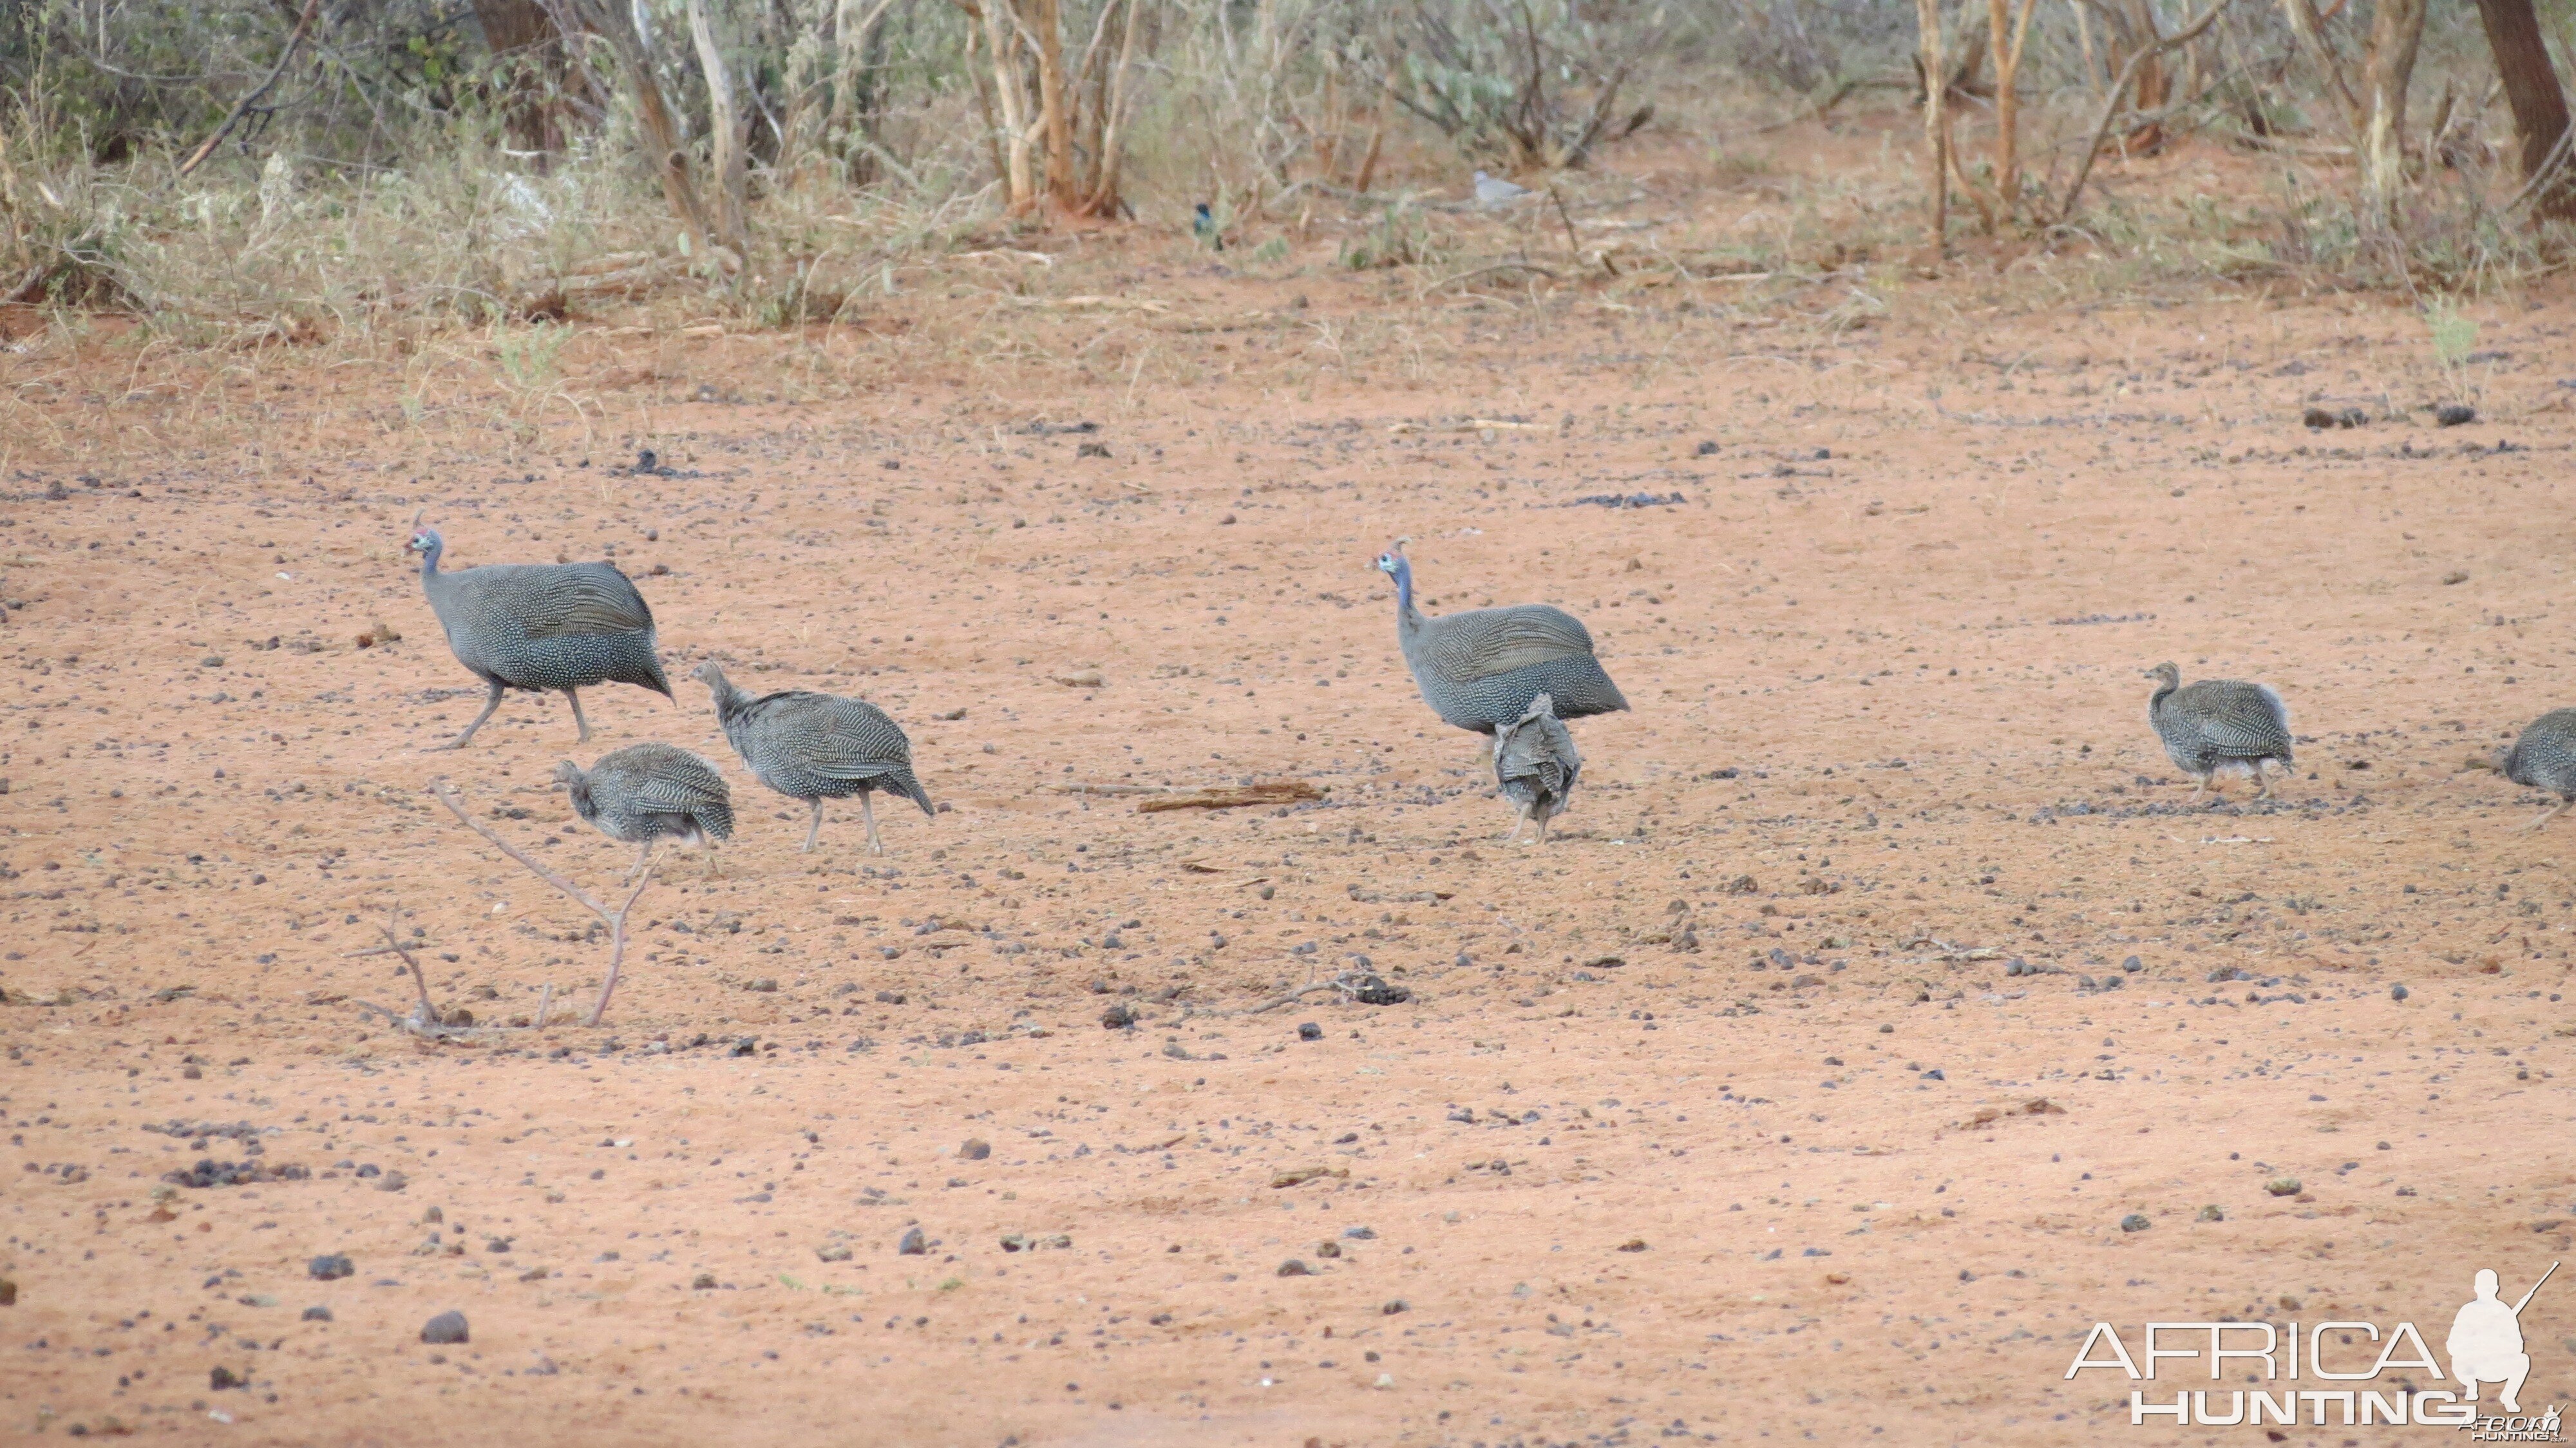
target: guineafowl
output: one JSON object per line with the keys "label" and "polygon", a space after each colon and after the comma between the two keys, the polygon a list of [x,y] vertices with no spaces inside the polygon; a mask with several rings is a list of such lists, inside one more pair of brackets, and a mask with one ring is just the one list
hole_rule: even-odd
{"label": "guineafowl", "polygon": [[1582,764],[1569,731],[1554,714],[1552,696],[1541,692],[1517,720],[1498,728],[1495,739],[1495,773],[1502,793],[1516,805],[1518,813],[1506,841],[1515,837],[1522,823],[1536,818],[1538,843],[1544,845],[1549,818],[1564,811]]}
{"label": "guineafowl", "polygon": [[458,738],[442,748],[461,748],[495,711],[506,688],[566,693],[583,743],[591,739],[577,688],[613,681],[637,685],[673,697],[657,655],[652,613],[629,578],[607,561],[548,565],[492,565],[441,572],[442,539],[434,529],[416,528],[407,548],[420,553],[422,585],[457,660],[490,686],[485,708]]}
{"label": "guineafowl", "polygon": [[811,851],[819,834],[824,799],[859,796],[871,853],[884,853],[872,809],[871,792],[882,788],[911,799],[927,814],[936,814],[930,798],[913,773],[908,737],[885,713],[867,702],[802,690],[779,691],[756,698],[732,686],[717,663],[701,664],[692,675],[708,685],[725,735],[758,779],[779,793],[810,802],[812,813],[808,836],[799,852]]}
{"label": "guineafowl", "polygon": [[729,838],[734,828],[729,788],[714,765],[692,751],[649,741],[603,755],[587,772],[567,760],[558,764],[553,780],[567,789],[576,814],[613,839],[642,846],[630,881],[645,868],[659,838],[706,846],[708,874],[715,873],[714,842]]}
{"label": "guineafowl", "polygon": [[2528,828],[2539,831],[2553,818],[2576,804],[2576,709],[2559,709],[2543,715],[2522,732],[2504,759],[2503,772],[2515,784],[2559,794],[2562,802],[2539,816]]}
{"label": "guineafowl", "polygon": [[1533,699],[1543,692],[1553,697],[1556,718],[1566,720],[1630,708],[1595,656],[1591,637],[1581,622],[1552,605],[1538,604],[1471,610],[1428,619],[1414,607],[1411,568],[1399,545],[1375,561],[1395,582],[1399,644],[1423,697],[1445,723],[1487,735],[1521,718]]}
{"label": "guineafowl", "polygon": [[2263,765],[2277,760],[2286,772],[2293,764],[2293,742],[2285,709],[2278,695],[2268,686],[2236,680],[2206,679],[2182,688],[2178,667],[2169,661],[2147,672],[2158,684],[2149,701],[2148,718],[2173,762],[2198,781],[2192,800],[2196,802],[2210,789],[2213,776],[2222,771],[2243,771],[2255,777],[2259,798],[2271,795]]}

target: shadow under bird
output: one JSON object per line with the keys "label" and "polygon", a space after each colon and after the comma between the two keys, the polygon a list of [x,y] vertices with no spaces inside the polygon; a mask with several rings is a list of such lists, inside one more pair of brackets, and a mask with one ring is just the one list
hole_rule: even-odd
{"label": "shadow under bird", "polygon": [[1538,695],[1551,695],[1555,719],[1566,720],[1628,709],[1630,705],[1596,659],[1592,637],[1580,620],[1549,604],[1532,604],[1474,610],[1427,618],[1414,605],[1411,566],[1399,546],[1378,556],[1375,566],[1393,579],[1396,588],[1398,638],[1404,657],[1424,699],[1446,724],[1488,735],[1521,718]]}
{"label": "shadow under bird", "polygon": [[1512,840],[1526,821],[1537,820],[1537,843],[1545,844],[1549,819],[1565,810],[1581,769],[1581,758],[1565,725],[1554,715],[1552,697],[1541,692],[1518,719],[1497,729],[1495,740],[1495,774],[1502,793],[1515,804],[1518,814],[1504,841]]}
{"label": "shadow under bird", "polygon": [[447,749],[463,747],[497,708],[506,690],[561,691],[571,704],[582,743],[591,738],[577,689],[609,682],[629,683],[673,697],[658,657],[652,613],[632,582],[613,564],[603,561],[566,564],[490,565],[442,572],[443,539],[435,529],[416,528],[407,549],[420,553],[422,586],[456,659],[490,686],[485,708]]}
{"label": "shadow under bird", "polygon": [[912,800],[927,815],[935,815],[933,804],[913,772],[908,737],[882,710],[865,702],[811,691],[786,690],[755,697],[731,684],[718,664],[707,662],[692,673],[709,686],[723,732],[755,776],[772,789],[812,805],[809,833],[799,853],[813,849],[822,820],[824,799],[857,796],[861,804],[870,853],[885,853],[870,804],[873,791],[882,789]]}
{"label": "shadow under bird", "polygon": [[2540,815],[2526,828],[2538,830],[2576,803],[2576,709],[2559,709],[2543,715],[2524,730],[2505,757],[2502,770],[2509,781],[2522,786],[2559,794],[2561,803]]}
{"label": "shadow under bird", "polygon": [[2263,765],[2276,760],[2287,774],[2293,766],[2293,742],[2285,707],[2277,693],[2266,685],[2238,680],[2209,679],[2182,686],[2177,665],[2167,661],[2146,673],[2158,682],[2147,707],[2150,722],[2174,764],[2197,780],[2194,802],[2210,791],[2214,777],[2221,772],[2244,772],[2255,778],[2258,799],[2272,794]]}
{"label": "shadow under bird", "polygon": [[707,874],[715,874],[715,842],[730,838],[734,823],[729,788],[714,764],[694,752],[658,742],[646,742],[605,754],[586,772],[567,759],[557,765],[553,781],[566,789],[576,814],[614,840],[642,846],[629,881],[646,869],[657,841],[667,838],[707,848]]}

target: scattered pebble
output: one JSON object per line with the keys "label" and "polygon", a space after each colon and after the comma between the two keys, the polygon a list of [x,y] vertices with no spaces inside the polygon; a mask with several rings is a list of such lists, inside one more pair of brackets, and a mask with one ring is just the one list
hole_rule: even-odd
{"label": "scattered pebble", "polygon": [[988,1142],[980,1138],[968,1138],[959,1149],[959,1159],[971,1161],[982,1161],[990,1158],[992,1149]]}
{"label": "scattered pebble", "polygon": [[354,1274],[354,1265],[351,1258],[344,1254],[326,1254],[313,1257],[308,1264],[308,1274],[312,1279],[326,1281],[349,1277]]}
{"label": "scattered pebble", "polygon": [[2438,426],[2448,428],[2467,424],[2476,420],[2477,414],[2476,409],[2470,405],[2454,403],[2439,406],[2436,410],[2435,419]]}
{"label": "scattered pebble", "polygon": [[2403,1002],[2408,998],[2410,993],[2406,985],[2402,983],[2395,983],[2391,989],[2391,996],[2394,1001]]}
{"label": "scattered pebble", "polygon": [[1303,1022],[1297,1028],[1298,1038],[1303,1041],[1313,1041],[1322,1039],[1323,1030],[1320,1024],[1315,1022]]}
{"label": "scattered pebble", "polygon": [[2302,1184],[2298,1178],[2284,1176],[2274,1178],[2267,1182],[2265,1188],[2268,1193],[2277,1197],[2296,1196],[2302,1189]]}
{"label": "scattered pebble", "polygon": [[899,1255],[927,1255],[927,1237],[917,1225],[906,1230],[899,1239],[896,1249]]}
{"label": "scattered pebble", "polygon": [[2120,1230],[2127,1234],[2149,1230],[2153,1224],[2144,1213],[2132,1213],[2123,1217],[2119,1223]]}
{"label": "scattered pebble", "polygon": [[325,1305],[312,1305],[303,1310],[301,1317],[303,1321],[314,1322],[332,1322],[334,1318],[330,1308]]}
{"label": "scattered pebble", "polygon": [[423,1343],[435,1345],[454,1345],[469,1342],[468,1322],[462,1312],[450,1310],[431,1317],[421,1330],[420,1339]]}
{"label": "scattered pebble", "polygon": [[1285,1261],[1277,1268],[1276,1275],[1282,1277],[1302,1277],[1314,1275],[1313,1270],[1301,1259],[1292,1258]]}
{"label": "scattered pebble", "polygon": [[2205,1222],[2221,1222],[2225,1220],[2224,1210],[2216,1204],[2207,1204],[2197,1212],[2197,1220]]}

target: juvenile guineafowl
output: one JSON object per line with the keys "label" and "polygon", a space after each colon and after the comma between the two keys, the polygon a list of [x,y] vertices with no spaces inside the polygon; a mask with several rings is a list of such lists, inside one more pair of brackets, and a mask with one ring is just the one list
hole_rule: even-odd
{"label": "juvenile guineafowl", "polygon": [[1537,841],[1544,845],[1549,818],[1564,811],[1582,764],[1569,730],[1554,716],[1552,696],[1541,692],[1517,720],[1498,729],[1495,740],[1495,773],[1502,793],[1516,805],[1518,814],[1505,842],[1515,837],[1522,823],[1534,818],[1537,822]]}
{"label": "juvenile guineafowl", "polygon": [[2237,680],[2205,679],[2183,688],[2177,666],[2168,661],[2147,672],[2158,684],[2148,703],[2149,719],[2173,763],[2198,781],[2192,800],[2196,803],[2210,788],[2213,777],[2224,770],[2253,775],[2261,798],[2271,793],[2263,767],[2267,761],[2278,761],[2286,773],[2293,764],[2293,742],[2285,709],[2278,695],[2269,686]]}
{"label": "juvenile guineafowl", "polygon": [[1411,565],[1398,547],[1380,555],[1375,564],[1395,581],[1399,646],[1425,700],[1445,723],[1487,735],[1521,718],[1534,698],[1543,693],[1553,697],[1556,719],[1573,719],[1631,707],[1595,657],[1592,639],[1582,622],[1552,605],[1538,604],[1471,610],[1429,619],[1414,607]]}
{"label": "juvenile guineafowl", "polygon": [[701,664],[692,675],[709,686],[724,733],[756,777],[775,791],[810,803],[813,815],[801,853],[812,849],[819,832],[824,799],[859,796],[871,853],[884,853],[871,805],[872,792],[881,788],[911,799],[927,814],[935,814],[931,800],[914,775],[907,736],[884,712],[866,702],[801,690],[780,691],[755,698],[731,685],[717,663]]}
{"label": "juvenile guineafowl", "polygon": [[407,547],[420,553],[423,588],[457,660],[490,686],[483,712],[447,748],[461,748],[494,712],[507,688],[566,693],[584,743],[591,737],[576,690],[611,681],[638,685],[672,697],[658,656],[651,612],[630,579],[606,561],[548,565],[493,565],[441,572],[442,538],[436,530],[419,528]]}
{"label": "juvenile guineafowl", "polygon": [[706,845],[708,874],[715,873],[714,842],[729,838],[734,828],[729,788],[713,764],[693,752],[657,742],[646,742],[605,754],[586,772],[570,761],[558,763],[553,780],[567,789],[576,814],[613,839],[642,846],[631,879],[645,868],[659,839]]}
{"label": "juvenile guineafowl", "polygon": [[2576,709],[2559,709],[2539,717],[2522,732],[2506,756],[2503,768],[2506,777],[2515,784],[2559,794],[2562,802],[2535,819],[2528,828],[2541,830],[2549,820],[2576,804]]}

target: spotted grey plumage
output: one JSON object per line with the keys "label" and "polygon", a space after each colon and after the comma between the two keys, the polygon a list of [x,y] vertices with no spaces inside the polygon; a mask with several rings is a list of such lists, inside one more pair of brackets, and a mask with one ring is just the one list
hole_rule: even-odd
{"label": "spotted grey plumage", "polygon": [[1582,622],[1552,605],[1536,604],[1480,609],[1427,618],[1414,605],[1411,565],[1399,549],[1379,555],[1376,566],[1390,575],[1396,587],[1398,636],[1403,655],[1425,701],[1448,724],[1488,735],[1522,717],[1532,700],[1543,693],[1553,696],[1556,719],[1565,720],[1629,709],[1629,704],[1595,657],[1592,639]]}
{"label": "spotted grey plumage", "polygon": [[859,796],[871,853],[884,853],[871,804],[872,792],[882,789],[911,799],[928,815],[936,811],[914,774],[907,736],[884,712],[867,702],[810,691],[790,690],[754,697],[730,684],[719,665],[708,661],[692,674],[709,686],[723,732],[758,779],[780,793],[809,802],[812,812],[808,836],[800,851],[811,851],[818,835],[825,799]]}
{"label": "spotted grey plumage", "polygon": [[612,681],[637,685],[672,697],[658,657],[652,613],[634,585],[617,567],[604,561],[545,565],[491,565],[441,572],[443,540],[437,531],[420,527],[408,547],[420,553],[422,585],[457,660],[489,685],[484,710],[448,748],[462,747],[498,707],[505,690],[562,691],[570,702],[583,743],[591,738],[577,689]]}
{"label": "spotted grey plumage", "polygon": [[2182,687],[2178,667],[2167,661],[2147,673],[2159,682],[2149,701],[2148,717],[2172,762],[2198,781],[2192,800],[2197,801],[2209,790],[2213,777],[2224,770],[2251,773],[2263,798],[2271,793],[2263,765],[2276,760],[2287,773],[2293,762],[2293,741],[2285,708],[2278,694],[2264,684],[2213,678]]}
{"label": "spotted grey plumage", "polygon": [[1518,719],[1499,728],[1495,738],[1495,772],[1501,792],[1516,805],[1518,813],[1505,841],[1514,838],[1523,822],[1536,819],[1538,843],[1545,844],[1548,820],[1565,810],[1581,769],[1581,759],[1569,731],[1554,714],[1552,696],[1541,692]]}
{"label": "spotted grey plumage", "polygon": [[2562,802],[2539,816],[2528,828],[2539,830],[2551,819],[2576,804],[2576,709],[2558,709],[2543,715],[2524,729],[2506,756],[2503,768],[2506,777],[2515,784],[2559,794]]}
{"label": "spotted grey plumage", "polygon": [[659,839],[706,845],[709,874],[714,871],[714,842],[729,838],[734,828],[729,788],[714,764],[691,751],[656,742],[645,742],[605,754],[586,772],[569,760],[558,763],[553,780],[566,789],[576,814],[614,840],[641,845],[634,871],[644,870]]}

